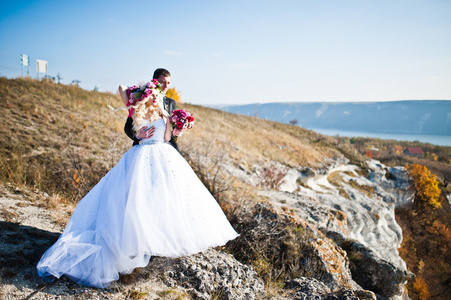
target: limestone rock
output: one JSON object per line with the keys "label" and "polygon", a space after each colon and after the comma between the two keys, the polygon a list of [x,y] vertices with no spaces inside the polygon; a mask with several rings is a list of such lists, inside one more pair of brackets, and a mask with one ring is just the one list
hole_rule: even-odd
{"label": "limestone rock", "polygon": [[229,300],[236,299],[255,299],[265,294],[264,286],[262,280],[258,278],[256,272],[249,266],[239,263],[233,256],[210,249],[202,253],[172,260],[172,266],[165,271],[165,283],[171,286],[181,286],[186,289],[188,293],[196,299],[210,299],[216,297]]}
{"label": "limestone rock", "polygon": [[314,248],[315,262],[319,271],[318,278],[328,287],[332,290],[338,290],[344,287],[357,287],[353,279],[349,268],[349,264],[346,253],[332,241],[325,237],[324,238],[315,240],[312,244]]}
{"label": "limestone rock", "polygon": [[369,249],[363,245],[353,240],[344,240],[340,242],[336,239],[338,244],[346,251],[350,259],[351,269],[353,279],[364,289],[369,289],[383,298],[390,299],[403,298],[405,292],[403,286],[412,275],[410,272],[396,266],[390,262],[378,257]]}
{"label": "limestone rock", "polygon": [[[320,230],[338,244],[339,248],[345,250],[351,261],[352,279],[364,288],[372,290],[382,298],[396,298],[405,296],[403,291],[406,280],[410,275],[404,262],[399,255],[398,249],[402,241],[402,228],[397,224],[394,211],[395,207],[411,203],[412,193],[409,189],[410,184],[403,167],[388,168],[375,159],[368,162],[368,177],[363,176],[358,172],[358,167],[339,161],[332,162],[321,169],[314,171],[309,170],[302,172],[298,169],[288,174],[286,178],[291,184],[284,184],[285,191],[261,191],[260,195],[268,197],[273,205],[291,213],[303,221],[313,230]],[[331,284],[326,279],[308,274],[301,274],[321,280],[331,289]],[[344,240],[360,245],[358,247],[345,247]],[[326,255],[329,251],[327,247],[317,252]],[[293,188],[294,180],[298,182],[297,188]],[[301,175],[295,180],[296,172]]]}
{"label": "limestone rock", "polygon": [[411,184],[404,167],[397,166],[393,167],[388,167],[376,160],[370,160],[366,162],[370,166],[368,179],[372,182],[375,183],[376,193],[382,197],[386,203],[394,203],[396,208],[405,206],[413,203],[414,196],[414,192],[410,190]]}
{"label": "limestone rock", "polygon": [[329,288],[321,282],[317,280],[312,278],[301,277],[292,280],[285,283],[284,289],[289,290],[288,292],[290,295],[290,299],[301,300],[307,300],[311,299],[318,300],[361,300],[365,299],[372,300],[376,300],[375,294],[370,291],[348,289],[344,288],[339,290],[335,292],[331,292]]}

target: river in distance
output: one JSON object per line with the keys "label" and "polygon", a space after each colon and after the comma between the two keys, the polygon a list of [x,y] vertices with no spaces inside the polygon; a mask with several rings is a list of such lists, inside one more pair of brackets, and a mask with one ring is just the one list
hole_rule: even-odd
{"label": "river in distance", "polygon": [[323,129],[307,128],[309,129],[322,134],[332,136],[357,137],[367,137],[383,139],[387,139],[402,141],[419,141],[424,143],[428,143],[443,146],[451,146],[451,136],[447,135],[433,135],[411,134],[403,134],[381,133],[375,133],[352,131],[348,131],[327,129]]}

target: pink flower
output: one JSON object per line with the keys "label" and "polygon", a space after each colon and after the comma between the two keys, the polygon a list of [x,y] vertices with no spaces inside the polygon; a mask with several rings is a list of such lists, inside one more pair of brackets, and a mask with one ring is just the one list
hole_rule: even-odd
{"label": "pink flower", "polygon": [[138,89],[140,88],[137,86],[133,86],[128,88],[127,87],[126,92],[128,95],[133,92],[136,92],[137,88]]}
{"label": "pink flower", "polygon": [[153,90],[149,89],[146,89],[143,93],[142,97],[143,99],[148,97],[149,96],[153,93]]}
{"label": "pink flower", "polygon": [[177,136],[181,136],[183,132],[181,129],[175,128],[173,131],[173,135],[179,137]]}
{"label": "pink flower", "polygon": [[182,119],[186,118],[187,114],[187,112],[185,110],[181,109],[179,110],[177,110],[173,111],[173,115],[177,116],[178,118],[182,118]]}
{"label": "pink flower", "polygon": [[182,109],[178,110],[173,110],[170,118],[171,124],[173,131],[174,140],[177,140],[177,137],[182,135],[183,131],[187,130],[193,127],[194,121],[194,119],[190,113],[185,110]]}

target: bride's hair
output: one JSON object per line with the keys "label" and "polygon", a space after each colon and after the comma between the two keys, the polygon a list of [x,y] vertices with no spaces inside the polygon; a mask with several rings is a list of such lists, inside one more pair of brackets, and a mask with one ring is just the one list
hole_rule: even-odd
{"label": "bride's hair", "polygon": [[[162,110],[162,109],[157,102],[153,103],[153,97],[156,97],[152,95],[147,98],[140,101],[138,103],[135,107],[132,115],[133,121],[133,129],[137,134],[143,125],[143,121],[146,120],[150,121],[151,123],[166,115]],[[150,101],[148,105],[147,103]]]}

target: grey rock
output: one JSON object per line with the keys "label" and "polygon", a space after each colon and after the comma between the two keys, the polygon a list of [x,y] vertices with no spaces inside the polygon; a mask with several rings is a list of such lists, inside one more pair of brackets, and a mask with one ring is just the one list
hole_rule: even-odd
{"label": "grey rock", "polygon": [[396,266],[390,262],[378,257],[368,248],[356,241],[349,240],[345,240],[338,243],[347,253],[350,260],[352,274],[353,278],[362,288],[371,290],[377,294],[382,298],[388,299],[401,298],[405,296],[403,286],[413,274]]}
{"label": "grey rock", "polygon": [[186,257],[178,258],[173,260],[170,270],[165,272],[165,283],[170,286],[182,286],[190,295],[196,299],[209,299],[216,297],[227,300],[238,299],[256,299],[266,294],[262,280],[258,278],[256,273],[252,268],[237,261],[233,256],[210,249],[202,253]]}
{"label": "grey rock", "polygon": [[357,290],[348,289],[344,288],[338,291],[333,292],[325,285],[321,282],[317,280],[312,278],[301,277],[292,280],[285,283],[284,289],[288,290],[291,295],[290,299],[301,300],[350,300],[369,299],[376,300],[375,294],[369,291]]}

